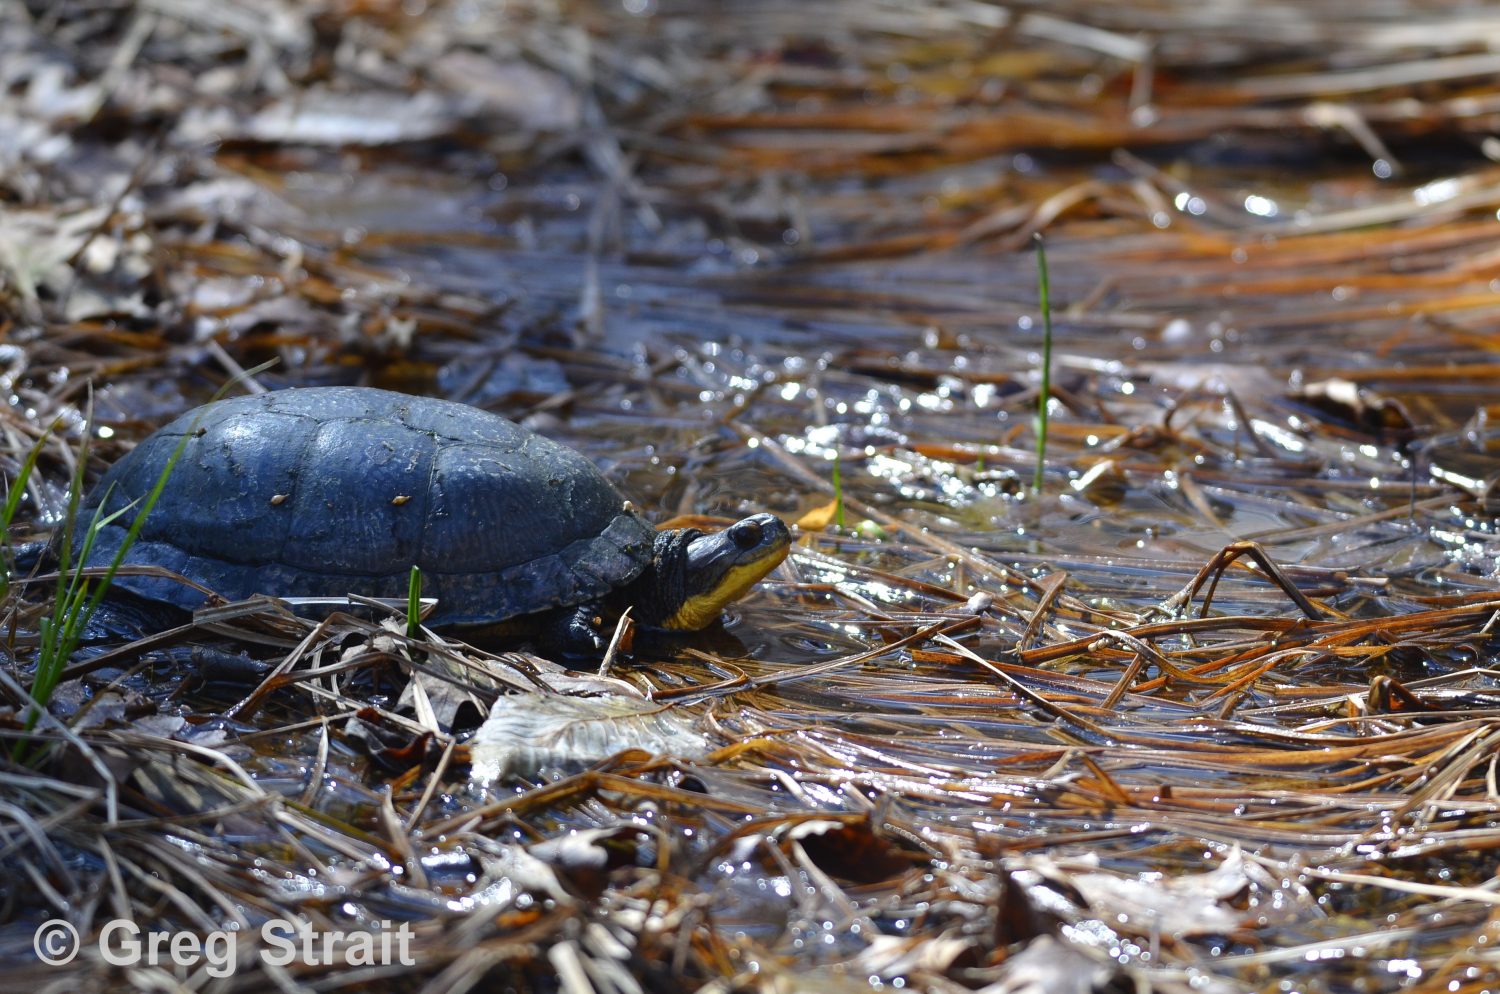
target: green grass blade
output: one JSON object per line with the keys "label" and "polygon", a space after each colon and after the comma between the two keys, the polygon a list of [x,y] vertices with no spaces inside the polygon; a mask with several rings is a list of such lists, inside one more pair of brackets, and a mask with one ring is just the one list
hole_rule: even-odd
{"label": "green grass blade", "polygon": [[9,538],[11,524],[23,498],[25,490],[47,440],[60,424],[60,418],[49,426],[29,449],[6,496],[5,502],[0,508],[0,545],[3,549],[4,558],[0,565],[0,602],[9,596],[11,575],[10,544]]}
{"label": "green grass blade", "polygon": [[420,568],[414,564],[410,569],[407,608],[407,634],[409,638],[415,639],[420,631],[420,605],[422,581]]}
{"label": "green grass blade", "polygon": [[0,529],[8,539],[8,531],[23,497],[25,488],[36,465],[47,440],[60,423],[60,418],[47,428],[28,451],[19,470],[15,481],[8,493],[3,507],[0,511]]}
{"label": "green grass blade", "polygon": [[832,475],[832,482],[835,500],[835,526],[841,533],[845,525],[845,518],[841,471],[841,457],[837,448],[834,453]]}
{"label": "green grass blade", "polygon": [[1044,240],[1039,232],[1033,235],[1036,246],[1039,300],[1044,326],[1043,349],[1041,365],[1041,381],[1037,404],[1036,449],[1036,460],[1033,488],[1034,493],[1040,494],[1043,484],[1048,424],[1048,410],[1051,396],[1052,324],[1050,301],[1050,288]]}

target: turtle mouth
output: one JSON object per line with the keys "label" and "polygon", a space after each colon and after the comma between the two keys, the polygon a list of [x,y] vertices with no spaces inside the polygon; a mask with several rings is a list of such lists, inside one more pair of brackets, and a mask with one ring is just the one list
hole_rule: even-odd
{"label": "turtle mouth", "polygon": [[697,630],[711,624],[728,604],[742,597],[754,585],[786,558],[791,544],[791,535],[786,525],[774,515],[761,513],[746,518],[717,533],[701,536],[689,543],[685,555],[685,596],[683,602],[662,626],[676,630]]}

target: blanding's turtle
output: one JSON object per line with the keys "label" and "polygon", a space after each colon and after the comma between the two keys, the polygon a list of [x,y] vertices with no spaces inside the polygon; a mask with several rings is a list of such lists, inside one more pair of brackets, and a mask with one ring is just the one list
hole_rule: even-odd
{"label": "blanding's turtle", "polygon": [[[500,416],[458,403],[359,387],[294,388],[225,400],[188,412],[149,436],[111,468],[84,501],[83,522],[102,501],[106,514],[147,496],[185,433],[186,445],[125,563],[164,566],[233,600],[258,593],[292,597],[344,596],[405,597],[412,564],[421,567],[423,595],[438,598],[431,625],[490,627],[525,617],[576,650],[598,647],[600,613],[630,605],[635,621],[655,629],[690,630],[706,627],[785,557],[791,541],[787,527],[772,514],[756,514],[712,535],[689,529],[657,532],[584,456]],[[132,594],[189,610],[203,606],[202,592],[168,578],[121,575],[114,582]],[[126,512],[101,531],[87,564],[107,565],[125,537],[132,513]]]}

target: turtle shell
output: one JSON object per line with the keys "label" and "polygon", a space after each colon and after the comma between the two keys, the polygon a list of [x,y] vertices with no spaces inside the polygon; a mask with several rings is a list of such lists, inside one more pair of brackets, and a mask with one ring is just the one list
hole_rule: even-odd
{"label": "turtle shell", "polygon": [[[234,600],[259,592],[279,596],[406,596],[411,565],[422,568],[422,593],[440,601],[431,621],[440,624],[488,624],[528,613],[591,601],[634,579],[651,559],[655,532],[583,455],[500,416],[458,403],[359,387],[298,388],[225,400],[188,412],[151,435],[109,469],[84,502],[83,523],[103,501],[107,513],[147,497],[184,434],[186,445],[125,563],[165,566]],[[172,580],[120,576],[115,583],[139,595],[190,609],[203,605],[202,593]],[[135,511],[129,509],[101,531],[88,564],[107,565],[123,540]]]}

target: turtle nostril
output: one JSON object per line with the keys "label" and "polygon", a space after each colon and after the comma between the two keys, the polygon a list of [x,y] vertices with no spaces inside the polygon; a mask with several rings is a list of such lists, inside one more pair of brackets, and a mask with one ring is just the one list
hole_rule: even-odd
{"label": "turtle nostril", "polygon": [[762,529],[758,523],[751,521],[742,521],[731,527],[730,532],[730,537],[737,547],[743,550],[749,550],[759,545],[762,539]]}

